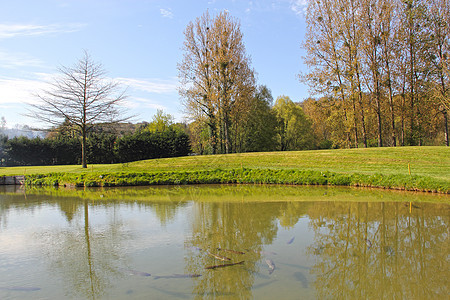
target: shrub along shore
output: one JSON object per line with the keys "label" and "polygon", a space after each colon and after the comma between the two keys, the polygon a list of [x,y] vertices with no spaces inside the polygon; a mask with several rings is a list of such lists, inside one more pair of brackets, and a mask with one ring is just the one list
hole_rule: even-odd
{"label": "shrub along shore", "polygon": [[329,150],[290,152],[278,152],[199,156],[159,159],[140,161],[125,164],[105,165],[90,165],[87,170],[77,166],[61,166],[0,168],[0,175],[26,175],[26,185],[95,187],[196,184],[227,184],[231,183],[254,184],[324,185],[339,186],[357,186],[446,193],[450,193],[450,149],[446,147],[400,147],[396,148],[380,148]]}
{"label": "shrub along shore", "polygon": [[59,186],[95,187],[134,186],[159,185],[205,184],[229,184],[233,183],[244,184],[274,184],[307,185],[353,186],[372,187],[418,191],[450,193],[450,183],[443,181],[438,181],[430,177],[409,175],[357,174],[344,174],[306,170],[285,170],[263,169],[230,169],[224,170],[220,169],[200,171],[146,172],[119,172],[103,173],[97,172],[77,174],[69,173],[55,173],[26,175],[26,185]]}

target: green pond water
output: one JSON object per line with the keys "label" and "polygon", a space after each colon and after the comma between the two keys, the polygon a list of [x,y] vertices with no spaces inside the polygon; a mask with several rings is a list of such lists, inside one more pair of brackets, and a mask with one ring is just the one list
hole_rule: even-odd
{"label": "green pond water", "polygon": [[248,185],[237,186],[217,185],[95,189],[49,189],[0,187],[0,299],[445,299],[449,296],[450,260],[449,243],[450,197],[446,195],[349,188]]}

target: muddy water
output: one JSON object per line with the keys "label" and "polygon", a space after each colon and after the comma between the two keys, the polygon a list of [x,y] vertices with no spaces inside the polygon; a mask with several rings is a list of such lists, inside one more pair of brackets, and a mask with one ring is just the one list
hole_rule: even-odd
{"label": "muddy water", "polygon": [[446,298],[449,293],[449,246],[450,196],[363,189],[343,188],[244,185],[240,186],[202,186],[126,188],[81,190],[53,189],[0,189],[0,299],[275,299],[397,298],[406,299]]}

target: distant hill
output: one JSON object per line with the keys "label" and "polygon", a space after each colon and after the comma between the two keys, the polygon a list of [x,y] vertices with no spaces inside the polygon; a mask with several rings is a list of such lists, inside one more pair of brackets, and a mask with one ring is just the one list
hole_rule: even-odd
{"label": "distant hill", "polygon": [[[142,122],[137,124],[127,123],[121,123],[107,124],[109,123],[96,124],[91,130],[98,133],[104,132],[105,133],[111,133],[120,136],[133,133],[139,128],[144,127],[149,124],[146,122]],[[25,126],[13,128],[0,128],[0,135],[5,135],[9,138],[24,136],[29,138],[33,138],[37,137],[44,138],[50,133],[55,130],[49,129],[40,129],[32,128],[26,125]]]}
{"label": "distant hill", "polygon": [[28,126],[23,126],[25,127],[15,128],[6,128],[0,129],[0,133],[1,135],[5,135],[9,138],[19,137],[20,136],[24,136],[29,138],[33,138],[38,137],[43,138],[47,135],[47,131],[43,130],[29,128]]}

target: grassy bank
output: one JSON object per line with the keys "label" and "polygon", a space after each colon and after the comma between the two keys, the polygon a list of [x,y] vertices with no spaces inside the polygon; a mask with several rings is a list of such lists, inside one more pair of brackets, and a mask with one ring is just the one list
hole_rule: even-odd
{"label": "grassy bank", "polygon": [[148,160],[124,164],[106,165],[90,165],[87,170],[77,166],[60,166],[0,168],[0,175],[27,175],[27,184],[46,185],[109,186],[165,184],[231,183],[263,183],[341,185],[365,186],[450,193],[450,147],[398,147],[388,148],[351,149],[290,152],[251,153],[241,154],[199,156]]}

